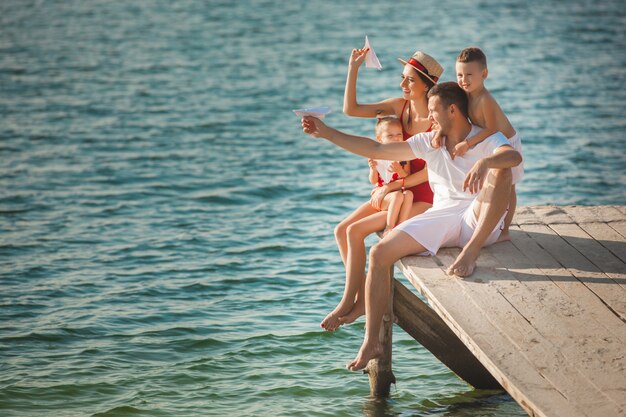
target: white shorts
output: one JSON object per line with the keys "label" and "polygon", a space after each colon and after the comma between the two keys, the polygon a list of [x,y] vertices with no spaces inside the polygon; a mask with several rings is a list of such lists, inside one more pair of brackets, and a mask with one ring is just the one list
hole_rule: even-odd
{"label": "white shorts", "polygon": [[[524,164],[523,160],[518,166],[511,168],[512,174],[512,183],[517,184],[522,179],[524,171]],[[518,151],[523,158],[522,147],[521,137],[520,139],[517,133],[515,135],[508,139],[512,147],[517,151]]]}
{"label": "white shorts", "polygon": [[[470,240],[478,224],[478,220],[473,212],[477,199],[473,200],[456,201],[443,207],[433,207],[421,214],[409,219],[397,226],[394,230],[400,230],[408,234],[425,248],[426,252],[420,253],[420,255],[435,255],[440,247],[464,247]],[[492,245],[499,237],[504,224],[505,213],[482,246]]]}

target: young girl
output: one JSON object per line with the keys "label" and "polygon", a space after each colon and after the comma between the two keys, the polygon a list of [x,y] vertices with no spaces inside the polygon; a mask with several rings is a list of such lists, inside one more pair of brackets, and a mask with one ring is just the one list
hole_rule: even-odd
{"label": "young girl", "polygon": [[[387,211],[387,223],[382,235],[385,236],[398,224],[409,218],[413,201],[413,193],[405,189],[404,185],[402,185],[400,190],[387,193],[383,199],[382,205],[378,211]],[[376,160],[368,159],[370,170],[369,175],[369,179],[371,183],[381,187],[395,181],[399,181],[404,184],[405,178],[410,174],[410,165],[405,161],[401,162],[393,161]],[[398,118],[391,116],[386,116],[377,120],[375,132],[377,140],[382,143],[403,142],[402,125]]]}

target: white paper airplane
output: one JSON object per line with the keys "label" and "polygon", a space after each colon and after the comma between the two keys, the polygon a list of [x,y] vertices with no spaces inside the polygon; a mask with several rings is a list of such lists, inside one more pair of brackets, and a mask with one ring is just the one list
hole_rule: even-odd
{"label": "white paper airplane", "polygon": [[302,109],[296,109],[292,111],[296,114],[301,117],[308,116],[319,118],[324,118],[324,116],[328,114],[332,111],[330,107],[326,106],[315,107]]}
{"label": "white paper airplane", "polygon": [[376,54],[370,44],[367,36],[366,34],[365,43],[363,49],[365,49],[369,48],[369,52],[368,50],[365,61],[366,65],[366,68],[375,68],[381,71],[382,67],[382,66]]}

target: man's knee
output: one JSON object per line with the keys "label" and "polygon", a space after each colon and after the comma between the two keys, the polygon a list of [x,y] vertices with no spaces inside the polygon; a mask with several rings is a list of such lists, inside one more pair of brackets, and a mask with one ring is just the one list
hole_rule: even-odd
{"label": "man's knee", "polygon": [[491,169],[489,175],[491,178],[494,185],[507,185],[510,187],[512,184],[512,172],[511,168],[499,168],[495,169]]}
{"label": "man's knee", "polygon": [[395,263],[399,259],[395,252],[392,248],[388,241],[383,240],[374,245],[370,250],[370,265],[376,265],[382,267],[389,267]]}

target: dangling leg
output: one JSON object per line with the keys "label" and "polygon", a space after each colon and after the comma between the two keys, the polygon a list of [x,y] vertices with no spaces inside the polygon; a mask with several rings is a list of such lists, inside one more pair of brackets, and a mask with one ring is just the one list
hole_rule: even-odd
{"label": "dangling leg", "polygon": [[363,343],[355,359],[347,365],[347,368],[354,371],[365,368],[370,360],[380,355],[381,351],[379,340],[379,334],[382,323],[382,319],[390,298],[391,282],[390,271],[395,262],[405,256],[412,254],[424,252],[425,248],[408,234],[399,230],[394,230],[370,250],[370,264],[367,276],[365,294],[366,318],[366,331]]}
{"label": "dangling leg", "polygon": [[365,245],[365,238],[371,234],[383,229],[386,221],[386,212],[376,212],[376,213],[352,223],[347,229],[347,247],[346,270],[346,280],[343,297],[333,311],[331,311],[321,323],[322,327],[329,331],[333,331],[343,324],[349,322],[354,321],[358,316],[354,317],[351,321],[346,321],[343,316],[349,314],[358,304],[363,305],[364,284],[365,280],[365,264],[366,260]]}
{"label": "dangling leg", "polygon": [[334,231],[335,237],[342,261],[345,266],[346,262],[348,249],[347,236],[347,228],[355,222],[378,212],[378,210],[374,209],[368,201],[360,206],[337,225]]}

